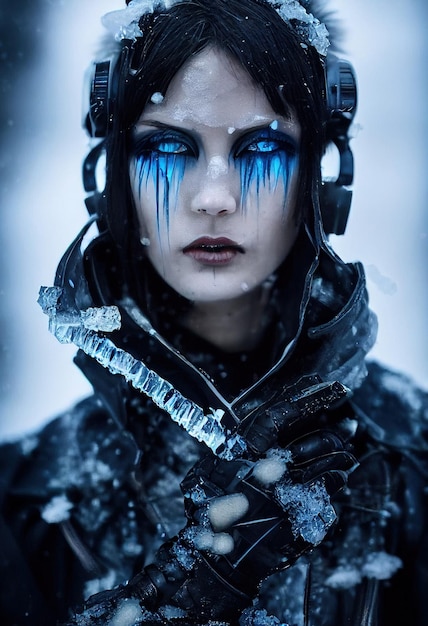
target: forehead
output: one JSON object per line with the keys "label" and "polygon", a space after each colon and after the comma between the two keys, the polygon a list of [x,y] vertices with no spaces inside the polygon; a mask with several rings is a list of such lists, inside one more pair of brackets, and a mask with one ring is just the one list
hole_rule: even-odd
{"label": "forehead", "polygon": [[210,47],[189,58],[173,78],[160,104],[149,103],[145,108],[138,123],[142,123],[146,120],[154,118],[160,122],[182,125],[191,127],[202,125],[214,128],[223,127],[238,129],[253,125],[268,123],[280,118],[286,126],[295,126],[295,120],[282,118],[273,110],[262,88],[256,84],[240,64],[220,49]]}

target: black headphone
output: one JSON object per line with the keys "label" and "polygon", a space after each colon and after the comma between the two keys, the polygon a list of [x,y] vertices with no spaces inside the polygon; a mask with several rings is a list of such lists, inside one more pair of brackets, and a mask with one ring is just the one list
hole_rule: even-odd
{"label": "black headphone", "polygon": [[[327,142],[335,145],[339,154],[339,172],[336,180],[323,182],[321,187],[320,202],[324,233],[342,235],[345,231],[351,205],[352,191],[348,188],[353,183],[353,157],[349,144],[349,129],[356,112],[357,100],[357,87],[354,69],[349,62],[329,53],[326,58],[325,67],[326,133]],[[112,110],[117,91],[119,68],[125,62],[129,63],[129,58],[132,53],[132,45],[130,41],[128,45],[123,45],[120,55],[125,58],[108,60],[94,63],[92,77],[90,81],[89,109],[84,123],[90,136],[94,138],[106,138],[111,120]],[[90,152],[84,162],[83,177],[85,191],[92,194],[85,200],[90,214],[97,213],[97,204],[101,199],[96,180],[96,166],[103,148],[103,141]]]}
{"label": "black headphone", "polygon": [[326,127],[326,140],[335,145],[339,153],[339,172],[336,180],[323,182],[320,197],[320,203],[324,230],[328,234],[342,235],[345,231],[351,205],[352,191],[348,188],[353,182],[354,167],[353,156],[349,143],[349,129],[356,112],[357,102],[357,87],[355,71],[349,61],[338,58],[335,54],[327,54],[325,67],[327,120]]}

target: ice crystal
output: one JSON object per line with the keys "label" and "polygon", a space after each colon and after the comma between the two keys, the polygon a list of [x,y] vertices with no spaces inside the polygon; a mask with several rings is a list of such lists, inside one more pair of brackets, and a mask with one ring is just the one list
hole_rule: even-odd
{"label": "ice crystal", "polygon": [[[125,38],[134,39],[145,36],[139,26],[140,19],[144,14],[153,13],[157,9],[167,10],[181,0],[132,0],[125,9],[109,12],[102,17],[102,23],[107,30],[112,33],[115,39],[119,41]],[[320,55],[325,56],[329,45],[329,34],[326,26],[310,13],[296,0],[267,0],[286,23],[292,22],[294,27],[306,43],[314,47]]]}
{"label": "ice crystal", "polygon": [[118,606],[113,616],[108,622],[109,626],[135,626],[138,624],[142,623],[142,614],[138,599],[134,599],[124,599]]}
{"label": "ice crystal", "polygon": [[91,330],[110,332],[120,329],[121,325],[121,318],[119,310],[116,306],[103,306],[101,307],[91,307],[84,311],[81,311],[81,317],[84,327]]}
{"label": "ice crystal", "polygon": [[326,56],[328,48],[330,44],[328,31],[325,25],[321,22],[312,14],[307,12],[305,8],[296,0],[268,0],[269,3],[274,6],[277,12],[284,21],[288,23],[295,21],[299,23],[295,27],[304,40],[317,50],[320,55]]}
{"label": "ice crystal", "polygon": [[180,608],[175,606],[169,605],[165,605],[159,609],[159,612],[167,621],[177,619],[186,617],[186,612]]}
{"label": "ice crystal", "polygon": [[244,610],[239,621],[239,626],[289,626],[281,621],[277,617],[268,615],[266,610],[261,610],[253,608],[248,609]]}
{"label": "ice crystal", "polygon": [[48,287],[40,287],[38,302],[42,309],[44,313],[48,315],[55,314],[58,305],[59,299],[63,293],[63,288],[58,286]]}
{"label": "ice crystal", "polygon": [[323,483],[319,482],[309,485],[293,484],[290,482],[285,482],[277,485],[275,491],[277,500],[288,514],[294,536],[296,537],[300,536],[309,543],[317,545],[323,540],[328,530],[336,518],[336,514],[330,502],[329,496]]}
{"label": "ice crystal", "polygon": [[117,41],[125,38],[134,39],[143,35],[139,27],[139,20],[142,15],[153,12],[157,7],[167,9],[171,7],[177,0],[132,0],[125,9],[117,10],[105,14],[102,18],[102,22],[105,28],[111,32]]}
{"label": "ice crystal", "polygon": [[202,504],[207,502],[207,497],[205,492],[203,488],[199,485],[195,485],[186,495],[186,497],[190,497],[192,501],[196,504]]}
{"label": "ice crystal", "polygon": [[195,557],[192,551],[188,547],[184,545],[179,542],[175,542],[172,546],[173,553],[177,560],[184,569],[188,571],[192,571],[195,561]]}
{"label": "ice crystal", "polygon": [[[195,439],[206,444],[217,456],[229,460],[241,456],[246,449],[246,444],[243,438],[224,429],[221,419],[224,414],[223,409],[211,409],[205,413],[200,407],[186,398],[167,381],[151,370],[141,361],[117,346],[108,338],[100,335],[93,330],[86,328],[81,319],[81,312],[61,308],[62,289],[55,287],[50,288],[42,287],[40,291],[39,302],[44,312],[49,315],[50,320],[49,329],[61,343],[72,343],[112,373],[121,375],[136,389],[146,394],[158,406],[164,410]],[[108,316],[106,327],[113,329],[112,319],[118,321],[116,312],[112,317]],[[94,316],[94,324],[99,325],[104,318],[104,312]]]}

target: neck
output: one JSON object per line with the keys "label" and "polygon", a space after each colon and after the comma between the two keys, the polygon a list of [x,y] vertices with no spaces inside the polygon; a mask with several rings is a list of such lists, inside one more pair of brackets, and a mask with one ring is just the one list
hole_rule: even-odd
{"label": "neck", "polygon": [[238,352],[255,348],[261,340],[268,322],[267,307],[271,286],[266,285],[232,300],[209,302],[196,302],[183,321],[183,325],[197,335],[208,341],[218,348],[228,352]]}

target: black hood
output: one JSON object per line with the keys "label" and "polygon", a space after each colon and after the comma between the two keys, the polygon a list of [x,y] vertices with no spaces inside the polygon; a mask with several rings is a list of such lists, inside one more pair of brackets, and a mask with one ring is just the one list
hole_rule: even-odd
{"label": "black hood", "polygon": [[[55,283],[63,291],[57,306],[63,312],[87,311],[90,307],[118,307],[121,318],[120,328],[111,332],[97,331],[100,337],[108,337],[119,350],[144,363],[183,395],[204,410],[224,410],[231,420],[229,426],[243,418],[250,407],[271,397],[274,392],[296,382],[303,376],[317,374],[325,381],[338,380],[352,390],[360,386],[366,374],[364,360],[376,337],[376,319],[369,309],[363,269],[360,264],[345,264],[331,251],[320,233],[312,237],[306,229],[302,229],[291,254],[277,274],[274,292],[276,311],[274,348],[271,361],[255,382],[231,395],[224,392],[203,370],[200,363],[196,364],[171,344],[159,323],[156,298],[143,301],[141,292],[135,298],[121,293],[117,286],[118,265],[115,260],[114,249],[105,235],[98,236],[85,251],[81,251],[85,228],[72,244],[59,265]],[[121,375],[110,373],[92,358],[80,351],[75,360],[123,427],[127,422],[127,407],[133,398],[140,396]],[[142,284],[156,283],[158,294],[166,294],[168,288],[147,264],[141,267]]]}

